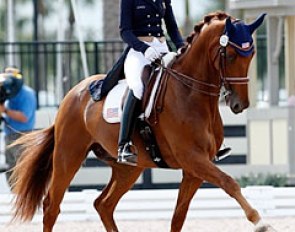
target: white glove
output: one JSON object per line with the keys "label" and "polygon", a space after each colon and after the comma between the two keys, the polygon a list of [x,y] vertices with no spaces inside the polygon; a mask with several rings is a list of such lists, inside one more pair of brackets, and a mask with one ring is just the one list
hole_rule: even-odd
{"label": "white glove", "polygon": [[160,58],[160,53],[158,53],[156,49],[152,47],[151,47],[147,48],[147,49],[144,54],[145,58],[151,61],[152,62],[153,62],[157,59]]}
{"label": "white glove", "polygon": [[180,47],[177,51],[176,54],[179,55],[182,53],[182,48],[184,47]]}

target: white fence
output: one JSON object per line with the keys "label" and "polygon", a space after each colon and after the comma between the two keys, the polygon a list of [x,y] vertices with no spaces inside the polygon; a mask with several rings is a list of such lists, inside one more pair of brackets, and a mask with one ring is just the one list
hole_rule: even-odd
{"label": "white fence", "polygon": [[[176,202],[177,194],[177,190],[132,190],[125,195],[118,205],[115,214],[116,219],[140,220],[147,219],[171,219]],[[295,188],[275,188],[267,186],[248,187],[242,190],[244,195],[263,216],[295,216]],[[242,217],[245,215],[237,203],[220,189],[200,189],[195,196],[191,203],[188,215],[188,218],[217,218]],[[94,190],[85,190],[81,192],[67,192],[61,206],[61,213],[57,221],[87,221],[99,220],[96,212],[93,207],[93,201],[101,192]],[[13,197],[11,194],[0,194],[0,223],[7,223],[11,218],[11,201]],[[38,222],[42,222],[42,212],[38,212],[33,221]]]}

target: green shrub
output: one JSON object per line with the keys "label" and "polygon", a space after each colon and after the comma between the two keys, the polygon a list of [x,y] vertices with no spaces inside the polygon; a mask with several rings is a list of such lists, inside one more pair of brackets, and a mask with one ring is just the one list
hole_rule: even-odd
{"label": "green shrub", "polygon": [[236,179],[242,188],[243,187],[257,185],[267,185],[277,187],[282,187],[287,185],[287,181],[288,179],[286,175],[284,174],[269,174],[271,173],[265,174],[261,173],[257,174],[250,173],[250,174],[239,177],[241,178],[236,178]]}

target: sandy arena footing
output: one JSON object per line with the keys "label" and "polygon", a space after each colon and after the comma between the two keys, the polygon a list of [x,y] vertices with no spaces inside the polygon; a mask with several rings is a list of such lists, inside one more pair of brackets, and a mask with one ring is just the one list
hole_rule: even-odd
{"label": "sandy arena footing", "polygon": [[[253,231],[253,225],[243,218],[229,218],[222,219],[190,219],[185,222],[182,232],[249,232]],[[170,231],[170,221],[166,220],[128,221],[119,220],[117,222],[120,232],[161,232]],[[93,221],[84,221],[82,222],[57,222],[54,228],[54,232],[101,232],[105,231],[100,221],[95,222]],[[279,232],[281,231],[286,232],[295,232],[295,217],[283,217],[281,218],[265,218],[265,221],[269,223]],[[15,223],[10,225],[0,225],[0,232],[38,232],[42,231],[42,223],[15,224]]]}

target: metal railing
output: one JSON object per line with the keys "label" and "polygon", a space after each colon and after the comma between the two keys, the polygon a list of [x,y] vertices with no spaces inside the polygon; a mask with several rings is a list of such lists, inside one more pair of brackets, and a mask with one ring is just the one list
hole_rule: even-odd
{"label": "metal railing", "polygon": [[[15,65],[21,69],[26,83],[37,91],[38,107],[57,107],[65,94],[75,85],[80,81],[85,78],[83,71],[79,42],[18,42],[12,43],[2,42],[0,45],[0,69],[8,65],[13,65],[6,62],[13,59]],[[124,45],[121,40],[115,40],[111,41],[85,42],[86,55],[89,73],[90,75],[107,72],[118,58],[124,49]],[[266,75],[266,36],[259,36],[257,45],[258,55],[258,70],[259,90],[264,90],[266,85],[265,81]]]}
{"label": "metal railing", "polygon": [[[36,90],[39,107],[59,106],[60,99],[56,97],[61,94],[63,96],[75,85],[80,81],[85,78],[82,65],[79,44],[78,42],[17,42],[13,43],[0,43],[0,67],[4,67],[8,65],[17,65],[21,70],[24,77],[25,83],[32,87]],[[87,61],[90,76],[91,75],[99,73],[106,73],[112,66],[115,61],[123,51],[124,45],[121,41],[117,41],[100,42],[86,42],[85,45]],[[8,64],[6,60],[14,60],[14,64]],[[61,93],[56,92],[61,89]]]}

